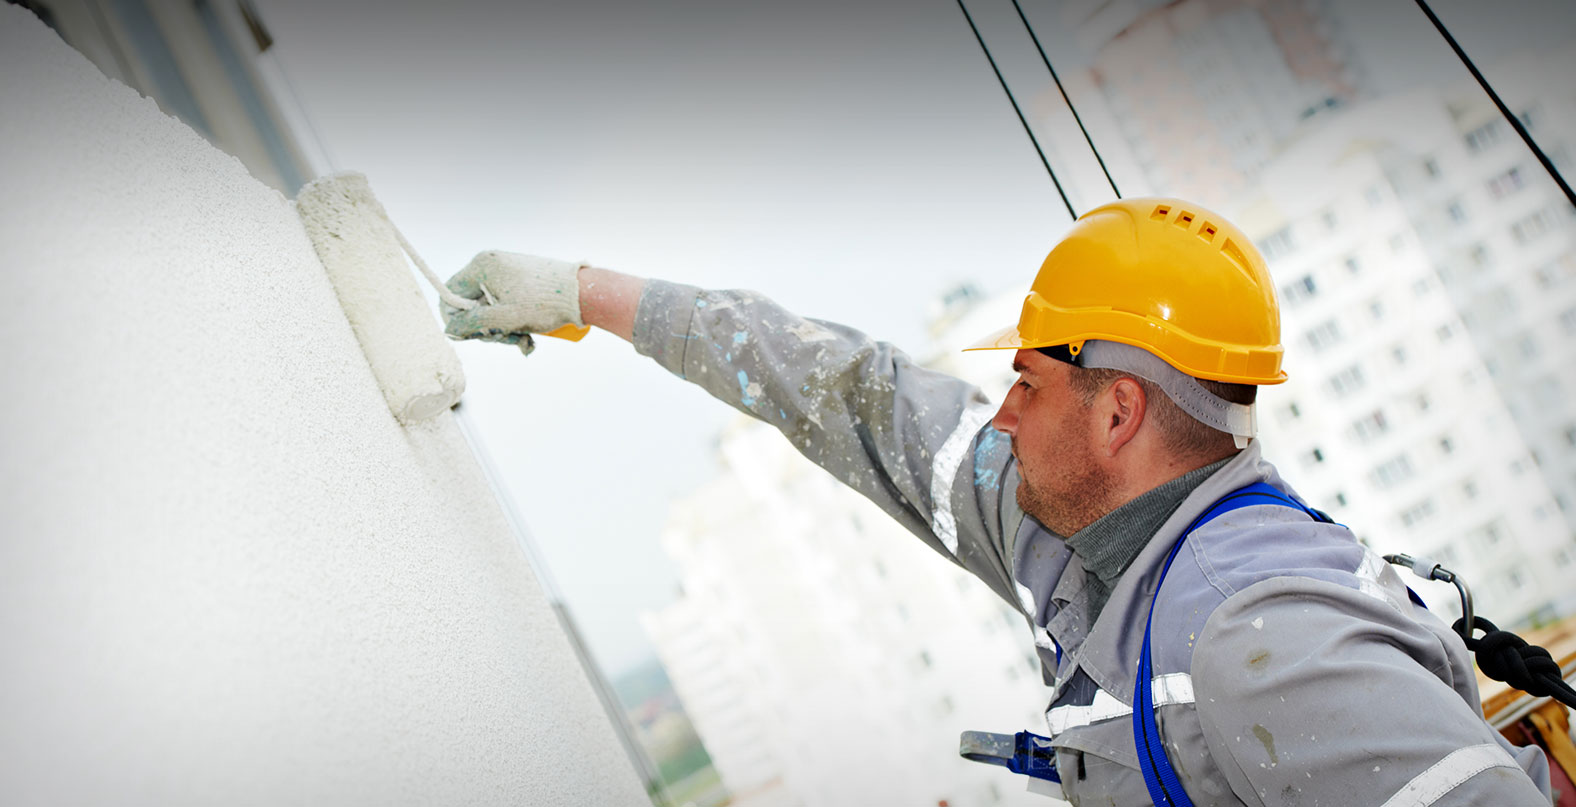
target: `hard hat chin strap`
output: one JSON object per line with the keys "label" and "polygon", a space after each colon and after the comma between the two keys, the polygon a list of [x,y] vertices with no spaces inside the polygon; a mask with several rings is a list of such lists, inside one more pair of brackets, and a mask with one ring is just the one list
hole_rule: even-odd
{"label": "hard hat chin strap", "polygon": [[1256,434],[1256,417],[1254,406],[1229,402],[1206,390],[1197,379],[1182,372],[1147,350],[1122,343],[1102,340],[1090,340],[1084,343],[1079,358],[1080,366],[1091,369],[1104,368],[1132,373],[1159,386],[1176,405],[1196,420],[1210,427],[1233,435],[1237,448],[1244,448]]}

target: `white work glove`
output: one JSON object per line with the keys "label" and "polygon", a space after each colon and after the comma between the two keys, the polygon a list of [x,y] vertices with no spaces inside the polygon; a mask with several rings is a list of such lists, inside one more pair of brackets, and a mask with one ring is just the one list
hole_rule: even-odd
{"label": "white work glove", "polygon": [[466,311],[442,305],[447,334],[456,339],[474,339],[518,345],[522,353],[529,354],[535,347],[530,334],[550,332],[567,325],[582,326],[578,290],[578,270],[587,264],[501,251],[485,251],[475,256],[467,266],[448,280],[445,285],[458,296],[478,301],[480,305]]}

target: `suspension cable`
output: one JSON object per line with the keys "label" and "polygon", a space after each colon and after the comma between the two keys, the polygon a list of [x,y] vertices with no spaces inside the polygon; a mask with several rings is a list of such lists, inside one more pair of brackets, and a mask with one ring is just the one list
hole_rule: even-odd
{"label": "suspension cable", "polygon": [[1571,205],[1576,208],[1576,194],[1562,176],[1557,168],[1537,144],[1516,115],[1512,113],[1441,21],[1434,13],[1425,0],[1416,0],[1418,5],[1481,86],[1507,121],[1521,138],[1563,192]]}
{"label": "suspension cable", "polygon": [[1035,45],[1046,67],[1104,174],[1116,198],[1121,199],[1121,195],[1111,174],[1059,78],[1034,30],[1017,0],[1012,0],[1013,6]]}
{"label": "suspension cable", "polygon": [[1022,126],[1052,181],[1071,218],[1075,220],[1079,217],[1061,185],[1000,71],[979,31],[962,0],[956,1],[977,40]]}

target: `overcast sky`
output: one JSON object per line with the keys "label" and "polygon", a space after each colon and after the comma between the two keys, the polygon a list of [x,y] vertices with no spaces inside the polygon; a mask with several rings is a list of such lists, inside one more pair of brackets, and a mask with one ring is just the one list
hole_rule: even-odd
{"label": "overcast sky", "polygon": [[[397,224],[439,273],[446,276],[483,248],[531,252],[713,287],[752,287],[807,315],[847,322],[917,353],[925,349],[924,323],[939,293],[964,280],[993,293],[1024,291],[1042,257],[1070,220],[953,2],[588,2],[257,0],[282,65],[334,168],[363,171]],[[600,332],[575,345],[547,339],[529,359],[496,345],[459,345],[469,381],[465,404],[599,659],[616,672],[651,652],[634,614],[671,601],[676,576],[657,543],[669,503],[713,475],[713,436],[734,412],[667,374],[614,338]],[[1457,64],[1408,1],[1377,9],[1358,36],[1386,81],[1400,87]],[[978,0],[970,5],[1032,118],[1055,113],[1056,97],[1008,3]],[[1545,0],[1487,14],[1461,0],[1436,4],[1469,46],[1500,52],[1529,37],[1556,41],[1571,28],[1526,25],[1572,5]],[[1085,59],[1066,24],[1090,3],[1024,3],[1060,70],[1073,73]],[[1063,171],[1092,170],[1081,140],[1058,136],[1046,144]]]}

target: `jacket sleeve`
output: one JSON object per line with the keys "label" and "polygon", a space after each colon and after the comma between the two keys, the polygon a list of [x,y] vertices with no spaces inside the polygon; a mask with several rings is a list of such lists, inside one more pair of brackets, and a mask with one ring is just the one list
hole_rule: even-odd
{"label": "jacket sleeve", "polygon": [[778,429],[802,454],[868,498],[938,552],[974,573],[1015,606],[1020,605],[1011,583],[1008,542],[1022,517],[1015,503],[1016,476],[1007,440],[988,424],[995,410],[979,390],[961,380],[917,366],[903,352],[847,327],[796,316],[767,299],[748,291],[713,291],[649,280],[637,310],[633,339],[636,349],[729,405]]}
{"label": "jacket sleeve", "polygon": [[1549,805],[1548,769],[1539,749],[1518,749],[1503,740],[1481,717],[1470,661],[1442,624],[1428,629],[1390,601],[1333,582],[1285,577],[1261,581],[1228,598],[1210,617],[1200,637],[1192,664],[1192,683],[1206,744],[1239,798],[1249,804],[1367,804],[1417,807],[1471,805]]}

